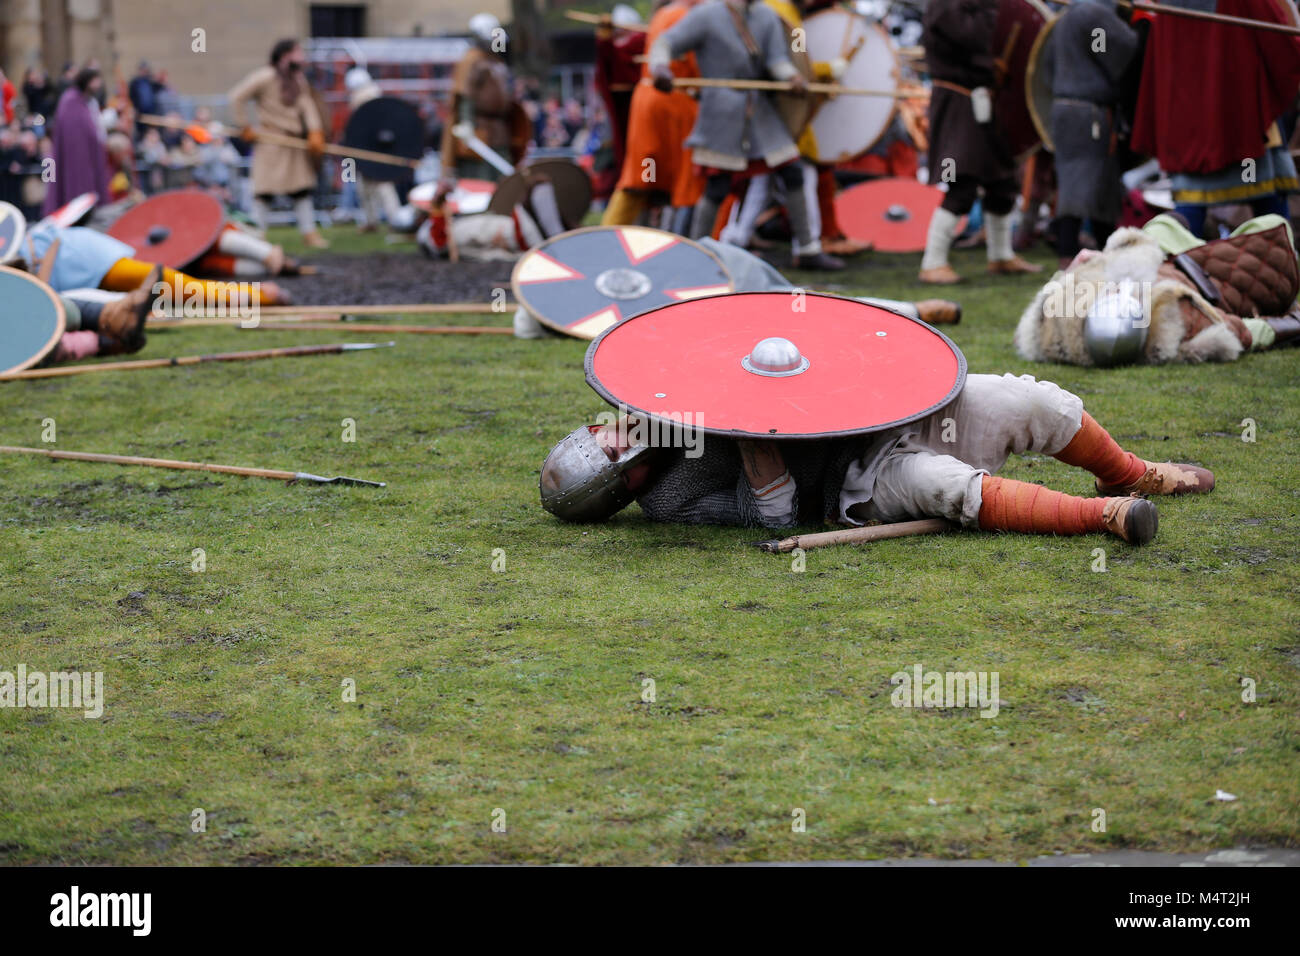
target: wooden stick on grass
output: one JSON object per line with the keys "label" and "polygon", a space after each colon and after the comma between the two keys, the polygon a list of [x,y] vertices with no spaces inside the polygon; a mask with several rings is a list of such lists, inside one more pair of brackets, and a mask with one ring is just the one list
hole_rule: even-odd
{"label": "wooden stick on grass", "polygon": [[918,520],[836,530],[755,542],[756,546],[768,553],[787,553],[797,548],[805,550],[846,543],[864,543],[891,538],[944,532],[954,527],[951,523],[943,519],[931,519]]}
{"label": "wooden stick on grass", "polygon": [[59,365],[25,370],[0,376],[0,381],[62,377],[111,371],[195,365],[204,363],[242,361],[322,354],[330,354],[394,346],[395,342],[381,343],[342,343],[278,348],[188,356],[80,365]]}
{"label": "wooden stick on grass", "polygon": [[283,480],[291,482],[300,480],[321,484],[342,484],[386,487],[386,483],[353,478],[343,476],[325,477],[303,472],[226,465],[166,459],[81,452],[14,446],[0,446],[0,453],[41,455],[53,459],[140,466],[180,470],[190,470]]}

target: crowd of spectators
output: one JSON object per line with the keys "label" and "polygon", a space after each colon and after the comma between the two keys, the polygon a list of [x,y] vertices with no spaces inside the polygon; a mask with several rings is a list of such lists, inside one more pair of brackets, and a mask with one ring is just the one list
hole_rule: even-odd
{"label": "crowd of spectators", "polygon": [[[168,83],[165,72],[155,72],[143,61],[124,89],[103,83],[94,93],[99,106],[98,117],[109,173],[110,201],[193,185],[212,190],[225,200],[237,199],[232,193],[244,158],[236,146],[222,135],[208,108],[198,106],[191,120],[182,120],[181,101]],[[60,97],[82,70],[99,68],[93,60],[83,64],[67,64],[54,81],[39,67],[28,68],[19,85],[9,81],[0,70],[0,96],[4,100],[0,128],[0,201],[11,202],[31,218],[38,218],[48,186],[44,173],[53,154],[52,131],[54,114]],[[134,121],[141,114],[159,114],[176,123],[178,128],[151,126]]]}
{"label": "crowd of spectators", "polygon": [[[187,186],[206,188],[234,206],[242,205],[243,170],[247,169],[247,145],[226,138],[206,105],[194,108],[192,118],[183,119],[184,105],[168,84],[166,75],[142,61],[128,81],[102,83],[93,92],[109,175],[110,202]],[[99,69],[94,60],[83,64],[67,63],[55,78],[39,67],[28,68],[17,84],[0,74],[0,200],[14,204],[30,218],[38,218],[49,185],[42,174],[51,166],[53,118],[60,97],[85,69]],[[536,79],[517,78],[515,93],[533,124],[535,147],[552,155],[569,155],[594,174],[612,163],[610,127],[602,105],[593,95],[587,105],[572,96],[566,100],[547,92]],[[176,127],[137,123],[140,115],[160,115],[169,119]]]}

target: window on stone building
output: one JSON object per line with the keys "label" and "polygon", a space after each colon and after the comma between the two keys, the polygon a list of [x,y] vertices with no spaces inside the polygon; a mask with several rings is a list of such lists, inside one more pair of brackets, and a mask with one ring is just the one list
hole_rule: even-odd
{"label": "window on stone building", "polygon": [[309,9],[310,15],[310,29],[312,38],[355,37],[365,36],[366,5],[362,4],[337,5],[333,4],[311,4]]}

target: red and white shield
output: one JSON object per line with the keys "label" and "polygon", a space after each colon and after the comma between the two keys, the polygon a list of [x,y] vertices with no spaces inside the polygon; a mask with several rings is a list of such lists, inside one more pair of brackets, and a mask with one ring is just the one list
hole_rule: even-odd
{"label": "red and white shield", "polygon": [[98,194],[92,191],[79,195],[63,206],[55,210],[43,219],[42,223],[49,222],[60,228],[65,228],[78,225],[94,208],[98,202]]}
{"label": "red and white shield", "polygon": [[738,293],[666,306],[641,314],[605,331],[588,349],[585,364],[588,383],[606,400],[634,414],[735,438],[798,439],[828,438],[882,430],[919,419],[945,406],[959,394],[966,377],[965,357],[950,339],[924,323],[854,299],[798,291]]}
{"label": "red and white shield", "polygon": [[589,340],[623,319],[666,304],[730,292],[734,287],[729,273],[718,258],[698,244],[672,233],[636,226],[582,228],[556,236],[524,254],[516,264],[511,278],[515,297],[538,321],[559,332]]}

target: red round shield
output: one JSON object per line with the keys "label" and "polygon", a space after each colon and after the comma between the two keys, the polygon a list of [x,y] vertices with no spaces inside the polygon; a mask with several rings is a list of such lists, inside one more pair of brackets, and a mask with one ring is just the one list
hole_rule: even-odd
{"label": "red round shield", "polygon": [[0,300],[6,304],[0,312],[0,375],[15,372],[35,365],[57,345],[65,330],[66,317],[61,303],[51,288],[31,274],[0,265]]}
{"label": "red round shield", "polygon": [[924,251],[929,222],[934,211],[944,199],[943,191],[912,179],[898,178],[882,178],[861,183],[842,191],[835,198],[836,216],[845,234],[852,239],[873,243],[876,251],[891,253],[911,253]]}
{"label": "red round shield", "polygon": [[736,438],[817,439],[865,433],[890,428],[924,417],[954,400],[965,382],[965,357],[950,339],[924,323],[850,298],[794,291],[731,294],[661,307],[627,320],[601,334],[588,349],[585,362],[588,383],[609,403],[626,407],[629,413]]}
{"label": "red round shield", "polygon": [[98,203],[98,193],[91,191],[78,196],[63,206],[58,208],[44,218],[43,222],[48,221],[61,228],[76,226],[85,219]]}
{"label": "red round shield", "polygon": [[620,320],[669,303],[728,292],[733,288],[731,277],[719,259],[699,245],[672,233],[637,226],[587,227],[560,234],[525,253],[516,263],[511,280],[516,299],[540,322],[557,331],[589,340]]}
{"label": "red round shield", "polygon": [[108,234],[131,246],[138,259],[176,269],[181,269],[198,259],[215,244],[225,224],[225,211],[220,202],[209,194],[195,189],[182,189],[157,194],[127,211],[107,230]]}

